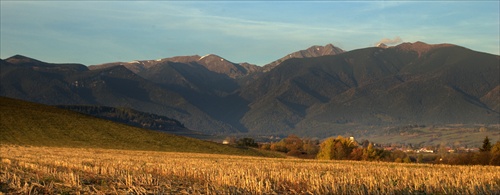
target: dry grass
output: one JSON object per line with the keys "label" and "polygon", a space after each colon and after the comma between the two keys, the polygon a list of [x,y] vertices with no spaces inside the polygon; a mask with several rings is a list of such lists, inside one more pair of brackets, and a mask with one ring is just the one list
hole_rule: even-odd
{"label": "dry grass", "polygon": [[430,194],[500,194],[500,167],[486,166],[456,166],[343,161],[327,161],[288,159],[277,159],[205,154],[137,151],[102,149],[86,149],[39,147],[26,147],[7,145],[1,145],[0,150],[0,191],[10,194]]}

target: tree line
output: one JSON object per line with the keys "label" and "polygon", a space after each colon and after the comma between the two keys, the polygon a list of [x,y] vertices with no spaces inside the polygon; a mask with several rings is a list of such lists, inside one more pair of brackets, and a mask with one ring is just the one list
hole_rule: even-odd
{"label": "tree line", "polygon": [[167,117],[149,113],[146,113],[127,108],[119,108],[103,106],[96,106],[88,105],[90,106],[80,105],[60,105],[59,108],[75,111],[84,114],[116,122],[122,123],[133,126],[143,128],[154,130],[158,130],[173,131],[186,128],[181,122]]}
{"label": "tree line", "polygon": [[417,153],[413,152],[393,151],[384,150],[383,148],[374,146],[374,144],[366,140],[359,143],[352,138],[340,136],[327,138],[321,142],[317,139],[301,138],[295,135],[289,135],[289,136],[277,142],[271,143],[262,143],[258,144],[251,138],[243,138],[235,141],[236,145],[243,147],[258,147],[261,149],[275,151],[285,153],[289,156],[312,159],[329,160],[345,160],[368,161],[378,161],[408,163],[433,163],[463,165],[500,165],[500,140],[493,145],[487,136],[484,140],[479,152],[428,154]]}
{"label": "tree line", "polygon": [[484,138],[481,148],[479,148],[479,152],[473,152],[453,154],[445,154],[441,156],[438,163],[450,164],[459,165],[493,165],[500,166],[500,141],[498,141],[493,145],[490,141],[488,137]]}

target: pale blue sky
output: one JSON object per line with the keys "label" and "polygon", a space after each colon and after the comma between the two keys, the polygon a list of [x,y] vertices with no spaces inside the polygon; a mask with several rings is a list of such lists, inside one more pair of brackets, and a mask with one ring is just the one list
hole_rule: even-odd
{"label": "pale blue sky", "polygon": [[1,26],[0,31],[0,58],[4,59],[13,55],[19,54],[50,62],[72,62],[90,65],[109,62],[156,59],[182,55],[204,55],[210,53],[216,54],[234,62],[247,62],[259,65],[264,65],[294,51],[305,49],[313,45],[324,45],[331,43],[345,50],[351,50],[372,46],[383,38],[393,39],[399,37],[405,42],[421,41],[433,44],[440,43],[452,43],[475,50],[499,55],[500,51],[500,5],[499,1],[432,1],[428,2],[410,1],[219,1],[7,1],[1,0],[0,5]]}

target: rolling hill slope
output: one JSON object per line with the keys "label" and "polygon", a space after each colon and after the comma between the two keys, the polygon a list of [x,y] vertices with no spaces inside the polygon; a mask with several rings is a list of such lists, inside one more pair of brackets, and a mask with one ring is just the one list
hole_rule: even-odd
{"label": "rolling hill slope", "polygon": [[0,144],[9,144],[43,146],[68,147],[83,147],[140,150],[183,152],[210,153],[240,155],[249,155],[264,156],[268,155],[252,149],[240,149],[225,145],[154,131],[137,128],[101,119],[54,107],[2,97],[0,97],[0,140]]}

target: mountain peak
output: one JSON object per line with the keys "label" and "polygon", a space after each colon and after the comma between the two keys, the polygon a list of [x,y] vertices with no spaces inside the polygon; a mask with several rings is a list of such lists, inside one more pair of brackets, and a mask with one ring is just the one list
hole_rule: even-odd
{"label": "mountain peak", "polygon": [[225,61],[225,59],[217,55],[213,54],[208,54],[203,56],[202,56],[196,61],[200,61],[204,59],[207,60],[212,60]]}
{"label": "mountain peak", "polygon": [[376,47],[383,48],[387,48],[388,46],[387,45],[383,43],[380,43],[376,45]]}
{"label": "mountain peak", "polygon": [[33,59],[28,57],[18,54],[15,55],[8,58],[6,59]]}
{"label": "mountain peak", "polygon": [[328,44],[324,46],[318,46],[316,45],[311,47],[306,50],[303,50],[299,51],[299,53],[304,55],[301,57],[317,57],[327,55],[333,55],[345,52],[343,50],[337,47],[336,47],[332,44]]}
{"label": "mountain peak", "polygon": [[19,55],[15,55],[4,60],[6,61],[13,64],[22,64],[29,63],[40,64],[44,63],[44,62],[31,58],[21,55],[17,54]]}
{"label": "mountain peak", "polygon": [[326,45],[324,46],[326,47],[335,47],[333,44],[329,43]]}
{"label": "mountain peak", "polygon": [[291,53],[271,63],[264,66],[264,72],[266,72],[272,69],[277,66],[284,61],[293,58],[303,58],[316,57],[330,55],[334,55],[339,54],[344,52],[345,51],[335,46],[331,43],[324,46],[320,46],[318,45],[312,46],[305,50],[301,50],[293,53]]}
{"label": "mountain peak", "polygon": [[444,47],[447,47],[456,46],[452,44],[428,44],[424,42],[418,41],[413,43],[405,42],[394,47],[401,50],[409,51],[413,51],[416,52],[420,55],[429,51],[433,49]]}
{"label": "mountain peak", "polygon": [[198,60],[198,61],[210,56],[214,54],[207,54],[203,56],[201,56]]}

